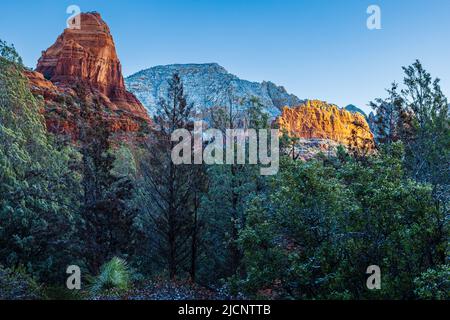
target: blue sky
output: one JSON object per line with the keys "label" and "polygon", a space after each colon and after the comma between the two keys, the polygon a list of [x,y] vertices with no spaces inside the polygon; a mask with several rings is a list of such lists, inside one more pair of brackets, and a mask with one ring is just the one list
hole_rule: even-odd
{"label": "blue sky", "polygon": [[[84,11],[98,11],[111,28],[125,75],[157,65],[177,63],[196,63],[217,62],[233,73],[244,79],[255,81],[269,80],[286,87],[288,91],[302,98],[316,98],[343,106],[351,103],[368,110],[367,103],[377,97],[384,96],[384,90],[393,81],[402,79],[401,67],[420,59],[433,76],[441,78],[444,92],[450,96],[450,0],[211,0],[92,0],[88,1],[82,0],[18,0],[9,2],[3,1],[0,7],[0,38],[14,44],[24,59],[26,65],[34,67],[42,51],[52,44],[65,27],[66,9],[70,4],[76,4]],[[368,30],[366,26],[367,15],[366,10],[370,4],[380,5],[382,15],[382,30]]]}

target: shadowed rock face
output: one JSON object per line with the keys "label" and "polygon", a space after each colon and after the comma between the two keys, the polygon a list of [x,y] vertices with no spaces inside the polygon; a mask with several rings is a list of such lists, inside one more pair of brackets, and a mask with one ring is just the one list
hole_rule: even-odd
{"label": "shadowed rock face", "polygon": [[95,109],[106,122],[111,132],[121,135],[140,132],[152,123],[146,110],[135,96],[126,90],[120,64],[109,28],[98,13],[82,13],[81,18],[81,29],[66,29],[58,38],[54,45],[44,51],[35,71],[28,71],[24,73],[29,79],[31,89],[34,94],[43,96],[46,103],[46,110],[43,110],[49,131],[59,134],[70,135],[75,141],[78,135],[81,120],[79,116],[82,109],[88,107],[97,106]]}
{"label": "shadowed rock face", "polygon": [[77,83],[83,83],[102,94],[120,109],[138,114],[143,117],[147,117],[147,113],[139,101],[130,93],[125,88],[121,65],[116,52],[115,45],[108,26],[98,13],[82,13],[81,18],[81,29],[66,29],[58,38],[54,44],[44,52],[38,62],[36,71],[43,74],[45,78],[58,86],[72,86]]}
{"label": "shadowed rock face", "polygon": [[[86,90],[79,91],[80,87],[71,88],[62,86],[58,86],[50,81],[45,79],[41,73],[30,71],[25,71],[24,74],[28,79],[31,92],[37,96],[42,96],[45,102],[45,106],[42,112],[45,117],[47,130],[55,134],[70,137],[75,143],[80,137],[81,129],[87,125],[94,127],[97,125],[94,120],[99,116],[110,131],[114,140],[135,141],[137,137],[142,136],[147,130],[151,124],[147,117],[142,117],[131,112],[123,111],[100,94],[89,93],[85,94]],[[90,110],[91,119],[82,116],[83,112],[85,113]]]}
{"label": "shadowed rock face", "polygon": [[358,113],[352,113],[348,111],[315,99],[314,101],[308,101],[295,108],[284,108],[282,114],[278,119],[278,124],[281,130],[286,130],[290,135],[298,138],[311,139],[321,139],[330,140],[341,144],[345,146],[349,146],[353,133],[356,133],[358,140],[373,141],[374,139],[368,124],[364,116]]}

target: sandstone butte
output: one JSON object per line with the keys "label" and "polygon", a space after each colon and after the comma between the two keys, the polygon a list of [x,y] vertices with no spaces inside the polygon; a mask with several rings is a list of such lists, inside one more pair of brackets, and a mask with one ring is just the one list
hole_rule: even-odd
{"label": "sandstone butte", "polygon": [[134,134],[146,129],[152,123],[144,107],[134,95],[126,90],[120,62],[116,52],[115,45],[109,28],[98,13],[81,13],[81,29],[68,28],[59,36],[54,44],[44,52],[39,60],[35,71],[29,71],[25,73],[29,80],[31,89],[34,94],[43,96],[46,103],[44,113],[49,131],[59,134],[66,134],[76,140],[79,132],[79,122],[80,108],[94,104],[101,105],[101,116],[111,131],[118,134]]}
{"label": "sandstone butte", "polygon": [[371,149],[374,144],[374,137],[364,116],[358,113],[352,113],[346,110],[339,108],[335,105],[328,104],[324,102],[316,100],[310,100],[294,108],[285,107],[282,111],[282,115],[278,118],[277,122],[280,129],[285,131],[292,137],[307,139],[318,139],[331,140],[348,147],[352,138],[356,135],[359,147],[365,142]]}

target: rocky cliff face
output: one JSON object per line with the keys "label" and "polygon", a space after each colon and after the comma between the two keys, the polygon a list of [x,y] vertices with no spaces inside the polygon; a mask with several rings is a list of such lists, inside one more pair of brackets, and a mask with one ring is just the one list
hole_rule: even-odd
{"label": "rocky cliff face", "polygon": [[120,64],[109,28],[98,13],[82,13],[81,18],[81,29],[67,29],[59,36],[54,45],[44,51],[39,61],[35,72],[26,72],[33,92],[44,97],[47,107],[45,113],[49,130],[54,131],[55,126],[59,128],[57,133],[69,134],[76,137],[77,120],[75,114],[79,113],[79,109],[94,104],[98,105],[103,118],[107,120],[108,125],[113,132],[136,132],[150,123],[149,117],[145,109],[136,97],[126,90]]}
{"label": "rocky cliff face", "polygon": [[289,135],[306,140],[323,141],[327,140],[333,142],[332,145],[341,144],[345,146],[349,146],[354,136],[358,137],[358,143],[367,142],[371,145],[374,139],[367,122],[364,116],[359,113],[353,113],[318,100],[308,101],[294,108],[284,108],[282,114],[277,121],[281,130],[285,130]]}
{"label": "rocky cliff face", "polygon": [[250,98],[255,97],[266,107],[265,111],[273,117],[280,116],[282,107],[287,106],[294,106],[300,104],[301,100],[295,96],[287,93],[285,89],[270,82],[266,82],[260,83],[243,80],[231,74],[218,64],[212,63],[210,64],[193,64],[158,66],[137,73],[129,77],[125,81],[128,89],[136,95],[148,110],[151,115],[155,115],[157,111],[157,105],[160,98],[167,96],[168,86],[168,81],[174,73],[178,73],[182,79],[189,102],[194,104],[194,109],[199,113],[209,108],[228,106],[230,97],[235,101],[239,101],[243,110],[247,108],[251,105]]}
{"label": "rocky cliff face", "polygon": [[[34,71],[25,71],[25,75],[29,81],[30,88],[33,94],[43,97],[46,106],[40,111],[44,114],[48,131],[58,135],[68,136],[70,139],[75,141],[79,139],[80,131],[83,126],[90,125],[95,126],[94,120],[101,119],[103,123],[113,135],[114,139],[129,140],[135,140],[135,138],[146,132],[151,123],[147,116],[145,117],[127,111],[123,111],[115,105],[98,93],[86,93],[83,87],[76,87],[72,88],[65,86],[58,86],[50,81],[45,79],[42,74]],[[89,113],[90,117],[86,118],[84,115]]]}

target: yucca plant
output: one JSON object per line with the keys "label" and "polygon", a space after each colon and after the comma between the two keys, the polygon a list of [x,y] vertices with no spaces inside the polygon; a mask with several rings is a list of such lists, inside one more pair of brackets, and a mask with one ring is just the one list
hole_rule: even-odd
{"label": "yucca plant", "polygon": [[131,274],[130,270],[126,261],[115,256],[112,260],[102,266],[100,274],[96,277],[93,278],[92,283],[90,289],[91,294],[95,295],[108,290],[126,291],[129,287],[131,278]]}

